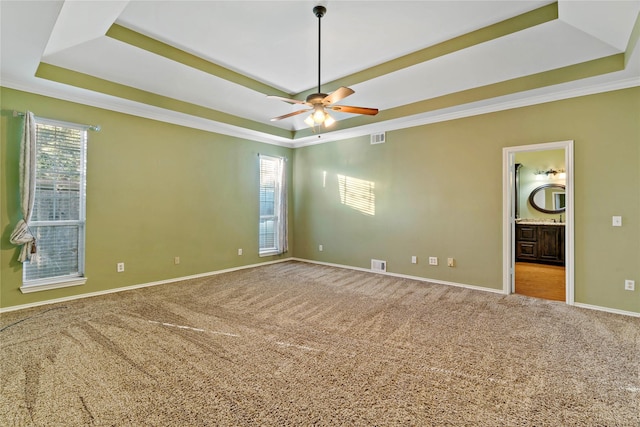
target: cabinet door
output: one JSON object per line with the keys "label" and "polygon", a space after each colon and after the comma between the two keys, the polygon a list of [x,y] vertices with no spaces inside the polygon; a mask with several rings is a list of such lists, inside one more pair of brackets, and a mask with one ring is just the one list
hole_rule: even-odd
{"label": "cabinet door", "polygon": [[561,261],[561,265],[565,266],[565,228],[566,227],[562,226],[557,228],[561,229],[559,231],[559,260]]}
{"label": "cabinet door", "polygon": [[564,242],[562,237],[563,233],[561,233],[564,227],[558,226],[538,226],[538,256],[540,261],[552,264],[563,264],[564,258]]}

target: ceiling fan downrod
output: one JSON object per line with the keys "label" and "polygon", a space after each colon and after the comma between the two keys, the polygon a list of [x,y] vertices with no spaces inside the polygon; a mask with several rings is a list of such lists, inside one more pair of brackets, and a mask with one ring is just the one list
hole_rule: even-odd
{"label": "ceiling fan downrod", "polygon": [[318,93],[321,94],[321,83],[320,79],[321,69],[321,18],[325,15],[326,11],[326,7],[318,5],[313,8],[313,12],[318,19]]}

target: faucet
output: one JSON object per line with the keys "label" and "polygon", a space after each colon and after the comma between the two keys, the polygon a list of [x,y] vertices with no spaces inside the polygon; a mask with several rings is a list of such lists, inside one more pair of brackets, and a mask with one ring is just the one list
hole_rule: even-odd
{"label": "faucet", "polygon": [[563,214],[560,214],[560,218],[559,222],[562,223],[563,222],[562,215]]}

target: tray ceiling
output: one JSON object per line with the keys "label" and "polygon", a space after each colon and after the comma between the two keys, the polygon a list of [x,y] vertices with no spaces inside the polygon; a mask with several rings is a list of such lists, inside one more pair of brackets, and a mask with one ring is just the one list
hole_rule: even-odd
{"label": "tray ceiling", "polygon": [[620,88],[640,85],[639,1],[323,1],[328,10],[322,21],[322,91],[328,93],[344,85],[356,90],[345,104],[380,108],[375,118],[338,113],[335,127],[316,136],[303,122],[304,115],[272,123],[269,119],[301,108],[265,96],[275,95],[304,99],[317,85],[317,19],[312,12],[314,1],[164,1],[0,1],[1,28],[1,85],[179,124],[261,141],[294,146],[364,134]]}

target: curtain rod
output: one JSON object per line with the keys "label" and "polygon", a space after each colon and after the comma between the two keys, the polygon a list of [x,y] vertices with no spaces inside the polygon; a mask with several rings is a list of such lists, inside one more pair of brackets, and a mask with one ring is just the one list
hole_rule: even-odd
{"label": "curtain rod", "polygon": [[[79,125],[81,126],[85,126],[87,129],[98,132],[101,130],[101,126],[99,125]],[[13,110],[13,117],[24,117],[25,115],[25,113],[16,111],[17,110]]]}

